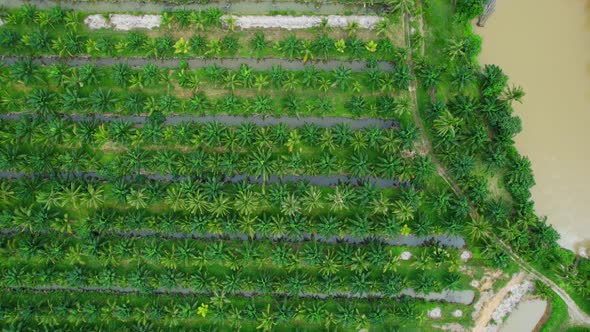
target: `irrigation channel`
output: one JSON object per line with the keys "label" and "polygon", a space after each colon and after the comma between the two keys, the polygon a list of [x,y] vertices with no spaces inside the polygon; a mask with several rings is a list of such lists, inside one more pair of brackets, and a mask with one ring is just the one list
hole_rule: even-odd
{"label": "irrigation channel", "polygon": [[[367,70],[367,62],[358,60],[344,61],[337,60],[315,61],[310,61],[306,62],[276,58],[233,58],[215,59],[193,58],[181,59],[177,58],[169,59],[153,59],[136,57],[114,58],[98,58],[87,56],[83,56],[68,58],[61,58],[57,56],[42,56],[33,58],[34,62],[40,65],[51,65],[57,63],[62,63],[72,66],[81,66],[88,63],[93,63],[99,66],[112,66],[116,64],[123,63],[127,64],[131,67],[138,68],[150,63],[158,65],[161,68],[178,68],[183,60],[192,68],[203,68],[214,64],[224,68],[235,70],[239,69],[242,64],[246,64],[253,69],[258,71],[269,70],[274,66],[280,66],[286,70],[302,70],[313,65],[316,69],[328,71],[336,69],[340,67],[350,68],[353,72],[361,72]],[[15,56],[0,56],[0,60],[6,64],[11,65],[29,57]],[[393,64],[386,61],[380,61],[376,64],[380,70],[387,71],[393,69]]]}
{"label": "irrigation channel", "polygon": [[366,14],[375,14],[380,9],[379,6],[370,6],[355,4],[344,4],[332,2],[324,2],[320,4],[289,1],[243,1],[231,2],[227,1],[211,2],[207,4],[195,4],[152,3],[143,1],[115,1],[111,2],[101,1],[75,1],[71,2],[65,1],[31,0],[26,1],[22,0],[2,0],[2,6],[9,8],[16,8],[26,4],[32,4],[36,6],[40,9],[45,9],[57,6],[67,9],[74,9],[80,11],[101,13],[120,12],[154,13],[181,9],[184,10],[204,10],[208,8],[218,8],[227,13],[244,14],[265,14],[273,12],[285,12],[312,13],[316,15],[320,15],[341,14],[346,12],[350,12]]}
{"label": "irrigation channel", "polygon": [[[347,125],[352,129],[380,128],[379,129],[395,128],[399,127],[399,123],[394,120],[389,120],[373,118],[368,118],[354,119],[343,117],[296,117],[284,116],[278,117],[270,116],[266,117],[254,116],[248,117],[219,114],[202,116],[192,115],[167,115],[164,123],[168,125],[174,125],[186,123],[203,123],[216,122],[223,125],[233,126],[237,126],[248,123],[258,126],[271,126],[283,124],[291,128],[303,127],[307,124],[312,124],[322,128],[330,128],[339,125]],[[103,114],[87,115],[76,114],[74,115],[62,115],[63,118],[78,122],[97,120],[103,122],[114,122],[121,121],[136,124],[145,124],[148,120],[148,116],[123,116]],[[5,114],[0,114],[0,119],[14,121],[26,116],[37,116],[33,114],[19,113],[9,113]]]}
{"label": "irrigation channel", "polygon": [[[390,179],[371,177],[361,178],[342,175],[270,175],[266,181],[259,177],[241,174],[230,176],[225,176],[220,180],[225,183],[240,183],[244,181],[256,184],[262,184],[306,182],[314,186],[333,187],[343,184],[349,184],[353,186],[358,186],[364,183],[370,183],[381,189],[404,186],[405,187],[409,186],[411,182],[405,181],[399,181],[394,179]],[[104,180],[106,178],[95,172],[75,172],[69,173],[63,172],[59,172],[52,174],[45,174],[36,173],[32,174],[17,172],[0,171],[0,178],[9,179],[16,179],[36,177],[55,179],[67,179],[71,178],[92,179]],[[123,177],[126,181],[132,181],[140,177],[144,177],[150,180],[159,181],[168,181],[173,182],[193,179],[208,180],[205,178],[186,176],[177,176],[169,174],[164,174],[150,173],[152,174],[127,175]]]}
{"label": "irrigation channel", "polygon": [[[406,296],[421,299],[428,301],[442,301],[459,304],[468,305],[472,303],[475,296],[474,290],[446,290],[442,292],[433,292],[426,294],[416,293],[412,288],[408,288],[401,291],[397,297]],[[139,293],[143,292],[138,289],[128,287],[124,288],[120,287],[99,287],[95,286],[81,287],[70,287],[53,285],[53,286],[21,287],[9,287],[8,289],[14,291],[21,291],[54,292],[62,291],[73,292],[103,292],[128,294]],[[351,299],[374,299],[393,298],[379,292],[372,292],[360,294],[355,294],[348,292],[344,292],[331,294],[302,292],[295,295],[283,292],[273,292],[272,297],[293,297],[317,299],[342,298]],[[213,292],[207,291],[197,291],[193,289],[182,289],[178,288],[174,289],[158,288],[153,291],[153,294],[170,294],[193,295],[213,295]],[[226,294],[227,295],[239,296],[249,298],[256,296],[263,296],[269,294],[255,291],[237,291]]]}

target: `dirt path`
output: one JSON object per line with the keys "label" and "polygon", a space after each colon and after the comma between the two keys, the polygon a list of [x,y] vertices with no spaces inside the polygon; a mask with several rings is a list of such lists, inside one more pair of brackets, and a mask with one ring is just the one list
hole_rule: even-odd
{"label": "dirt path", "polygon": [[[547,285],[567,304],[571,324],[576,325],[590,326],[590,318],[561,287],[538,271],[513,251],[511,247],[494,234],[486,234],[487,238],[499,244],[500,246],[521,269]],[[464,197],[463,192],[448,173],[446,169],[443,165],[436,157],[432,150],[432,145],[428,137],[421,118],[419,114],[419,106],[416,92],[417,88],[417,84],[415,80],[410,87],[409,91],[414,105],[412,109],[414,120],[420,132],[420,141],[418,147],[419,153],[428,154],[432,157],[433,162],[436,166],[437,172],[449,185],[457,197]],[[408,18],[404,15],[404,25],[406,41],[406,45],[411,51],[411,44]],[[476,219],[480,217],[474,206],[470,206],[471,211],[470,214],[472,218]],[[419,21],[420,33],[424,36],[423,25],[423,18],[421,15],[417,18]],[[412,74],[414,74],[410,51],[410,59],[409,63]],[[425,49],[423,46],[421,50],[421,55],[425,56]],[[433,91],[430,91],[430,98],[434,97]],[[418,1],[418,6],[422,6],[421,1]]]}
{"label": "dirt path", "polygon": [[508,295],[510,287],[520,283],[525,279],[526,275],[525,273],[518,273],[502,288],[498,291],[496,295],[489,301],[485,303],[475,321],[475,325],[472,332],[483,332],[491,319],[493,314],[496,309],[502,302],[504,298]]}

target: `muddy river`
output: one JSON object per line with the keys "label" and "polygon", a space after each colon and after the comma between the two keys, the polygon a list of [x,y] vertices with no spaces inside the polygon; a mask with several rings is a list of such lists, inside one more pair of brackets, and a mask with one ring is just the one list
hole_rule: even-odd
{"label": "muddy river", "polygon": [[523,132],[515,138],[519,151],[531,159],[537,184],[532,190],[538,214],[547,216],[549,221],[561,234],[560,244],[583,255],[590,255],[590,0],[497,0],[496,9],[483,28],[475,28],[483,38],[483,51],[480,57],[480,64],[495,63],[502,67],[514,84],[521,85],[527,93],[523,104],[515,104],[516,113],[523,119]]}

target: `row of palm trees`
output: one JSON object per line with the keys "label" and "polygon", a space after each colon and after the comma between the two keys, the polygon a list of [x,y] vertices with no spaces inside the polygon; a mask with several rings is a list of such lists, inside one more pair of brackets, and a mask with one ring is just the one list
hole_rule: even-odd
{"label": "row of palm trees", "polygon": [[189,152],[179,152],[172,150],[161,151],[161,147],[131,148],[127,150],[123,147],[110,153],[102,153],[99,148],[95,149],[84,147],[77,149],[58,149],[48,145],[39,145],[27,148],[11,145],[0,148],[0,170],[26,173],[35,175],[83,172],[97,172],[102,176],[113,177],[131,174],[153,173],[188,176],[221,175],[229,177],[239,174],[253,175],[266,182],[271,175],[340,175],[363,179],[370,176],[397,180],[402,182],[414,180],[421,184],[431,179],[435,168],[428,157],[416,157],[414,161],[394,156],[376,156],[366,152],[341,153],[337,154],[328,150],[315,154],[304,152],[273,151],[260,148],[252,151],[238,152],[219,151],[209,152],[199,149]]}
{"label": "row of palm trees", "polygon": [[[164,265],[168,268],[182,267],[186,270],[192,266],[204,267],[213,264],[221,264],[235,271],[268,265],[278,267],[305,269],[311,268],[318,269],[323,276],[335,275],[342,271],[361,272],[377,271],[407,273],[410,266],[420,270],[434,269],[443,266],[452,271],[457,267],[459,259],[459,250],[434,246],[419,248],[394,248],[373,240],[367,244],[328,244],[314,241],[295,246],[288,242],[278,243],[263,240],[247,242],[239,241],[212,240],[195,241],[191,239],[182,239],[106,237],[83,239],[53,234],[31,234],[21,233],[11,236],[12,245],[1,252],[6,262],[24,259],[37,262],[56,263],[61,260],[66,260],[92,266],[99,265],[107,266],[120,261],[124,261],[132,265]],[[410,251],[415,258],[410,262],[400,261],[399,257],[402,251]]]}
{"label": "row of palm trees", "polygon": [[206,115],[207,114],[297,116],[324,116],[347,115],[354,118],[367,117],[400,118],[406,114],[409,103],[407,97],[394,98],[385,94],[376,96],[353,95],[353,96],[330,95],[320,92],[307,93],[299,92],[291,92],[276,97],[262,93],[252,97],[242,97],[232,93],[218,95],[212,98],[201,92],[194,93],[188,98],[175,96],[169,93],[161,94],[120,91],[104,88],[87,91],[67,88],[57,92],[44,88],[36,88],[28,93],[18,89],[6,90],[0,100],[0,104],[7,112],[23,112],[32,111],[41,116],[58,115],[61,111],[68,114],[101,113],[116,113],[124,115],[156,115],[160,116],[174,114]]}
{"label": "row of palm trees", "polygon": [[331,71],[319,70],[312,65],[298,71],[286,70],[280,65],[274,65],[267,71],[257,71],[243,63],[238,70],[231,70],[214,64],[192,71],[184,61],[177,69],[160,68],[154,63],[145,64],[141,68],[135,69],[125,63],[119,63],[109,67],[99,67],[93,63],[87,63],[80,66],[69,66],[64,63],[56,63],[50,66],[38,66],[30,59],[24,59],[4,68],[0,73],[0,82],[7,85],[11,83],[21,83],[28,86],[45,86],[49,85],[59,88],[79,89],[112,86],[142,90],[148,88],[164,87],[169,91],[177,86],[197,92],[203,85],[212,85],[217,88],[233,91],[237,89],[276,90],[286,92],[311,89],[326,92],[333,91],[348,92],[396,92],[406,90],[413,79],[406,64],[397,65],[392,71],[381,71],[375,62],[368,63],[368,70],[355,74],[350,67],[341,65]]}
{"label": "row of palm trees", "polygon": [[[381,269],[362,269],[357,266],[369,263],[352,261],[350,269],[333,261],[333,257],[327,257],[323,266],[318,267],[299,268],[279,247],[270,252],[273,263],[259,266],[251,264],[242,265],[243,260],[230,257],[224,262],[225,266],[214,263],[207,263],[208,259],[204,257],[205,262],[198,262],[198,269],[181,264],[176,260],[170,261],[164,258],[156,264],[128,260],[124,261],[107,263],[103,261],[99,266],[94,259],[79,258],[76,262],[76,253],[69,253],[67,258],[49,261],[42,259],[27,262],[10,260],[3,261],[0,267],[1,283],[2,287],[25,287],[29,288],[53,286],[79,288],[93,287],[108,288],[103,291],[131,288],[141,292],[150,293],[157,289],[166,290],[187,290],[198,293],[219,292],[238,294],[245,292],[255,292],[254,296],[279,296],[284,293],[292,296],[309,297],[301,294],[321,294],[331,297],[344,296],[367,297],[368,293],[381,297],[395,297],[408,288],[412,288],[421,295],[467,285],[458,272],[449,272],[444,268],[425,268],[426,264],[413,272],[401,271],[384,273]],[[100,260],[117,258],[106,256]]]}
{"label": "row of palm trees", "polygon": [[[451,199],[449,193],[443,191],[423,197],[422,193],[411,189],[402,192],[402,197],[393,199],[369,184],[356,189],[346,186],[340,186],[329,190],[299,183],[294,191],[289,190],[289,185],[273,184],[267,188],[244,184],[233,185],[236,189],[229,192],[218,182],[207,182],[197,187],[186,183],[166,185],[160,182],[149,182],[140,187],[120,180],[108,186],[95,183],[65,182],[61,185],[51,184],[43,186],[41,179],[15,181],[3,181],[1,188],[2,205],[6,207],[7,216],[3,221],[5,229],[14,227],[26,230],[53,229],[64,232],[62,228],[82,234],[87,234],[92,231],[148,229],[167,233],[232,234],[260,235],[267,237],[280,237],[285,236],[299,238],[306,232],[328,237],[348,234],[362,238],[371,235],[390,237],[412,233],[422,235],[459,232],[463,226],[462,220],[469,212],[463,201]],[[88,219],[81,218],[75,225],[54,216],[54,212],[67,210],[74,215],[92,213]],[[153,214],[152,206],[158,206],[161,214]],[[114,209],[108,206],[119,206]]]}
{"label": "row of palm trees", "polygon": [[402,149],[407,149],[411,142],[404,141],[399,129],[371,127],[363,129],[353,129],[346,123],[340,123],[332,127],[321,127],[313,123],[307,123],[301,127],[295,128],[288,127],[285,123],[260,127],[251,122],[246,122],[240,125],[226,125],[215,121],[206,123],[188,122],[166,125],[159,122],[149,121],[142,125],[135,125],[130,122],[121,121],[105,122],[90,119],[76,122],[69,118],[45,118],[29,116],[23,116],[17,120],[7,120],[0,123],[1,142],[5,144],[39,144],[46,142],[70,148],[80,147],[85,144],[92,146],[101,146],[108,142],[114,142],[142,147],[161,145],[170,147],[172,151],[179,150],[175,147],[182,146],[184,151],[188,148],[200,148],[209,151],[214,148],[224,148],[231,151],[254,151],[258,148],[279,150],[284,147],[291,152],[300,151],[303,147],[310,148],[325,145],[332,151],[336,149],[350,149],[356,152],[377,150],[383,153],[393,154]]}
{"label": "row of palm trees", "polygon": [[4,27],[0,29],[0,51],[6,55],[54,55],[64,58],[86,55],[101,57],[129,56],[146,57],[157,59],[196,57],[213,58],[234,57],[238,54],[248,54],[255,57],[282,57],[292,60],[301,60],[305,62],[316,60],[327,60],[331,58],[359,59],[372,58],[381,58],[387,60],[398,60],[405,54],[387,37],[379,37],[375,40],[363,40],[353,35],[346,38],[336,39],[332,38],[325,33],[319,33],[314,39],[297,37],[296,33],[292,33],[277,41],[266,40],[264,33],[255,33],[251,39],[242,41],[239,33],[230,32],[221,38],[209,38],[200,34],[195,34],[188,38],[181,37],[177,39],[170,34],[151,37],[144,33],[134,32],[107,35],[95,32],[80,33],[72,31],[66,33],[49,31],[45,28],[31,29]]}
{"label": "row of palm trees", "polygon": [[37,328],[58,329],[111,330],[123,327],[136,330],[173,329],[177,331],[188,331],[198,329],[259,329],[270,332],[273,328],[315,328],[366,327],[372,324],[390,329],[397,329],[399,324],[420,325],[414,319],[422,314],[423,304],[406,298],[398,301],[382,301],[382,303],[370,303],[365,300],[330,300],[308,299],[303,300],[291,299],[256,299],[250,302],[224,293],[216,293],[210,297],[189,295],[184,297],[133,295],[114,296],[107,294],[78,294],[74,297],[67,293],[54,293],[40,294],[28,291],[8,292],[2,306],[2,326],[8,329]]}

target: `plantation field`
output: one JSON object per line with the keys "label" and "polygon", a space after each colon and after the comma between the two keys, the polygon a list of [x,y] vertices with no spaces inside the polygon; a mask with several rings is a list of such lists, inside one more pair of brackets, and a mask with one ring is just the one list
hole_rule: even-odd
{"label": "plantation field", "polygon": [[[471,328],[484,292],[505,282],[518,267],[494,236],[499,235],[517,251],[555,257],[554,231],[535,216],[527,195],[533,181],[526,162],[510,145],[521,124],[511,113],[510,101],[518,100],[522,91],[507,86],[507,77],[495,66],[478,67],[473,61],[479,43],[470,35],[460,7],[456,12],[445,0],[418,1],[402,0],[376,4],[370,15],[379,15],[376,26],[362,27],[356,22],[330,27],[325,20],[316,27],[297,29],[241,29],[216,6],[190,11],[179,7],[157,13],[160,26],[150,29],[90,29],[84,21],[97,12],[61,8],[40,9],[30,5],[0,10],[0,326],[5,330],[274,331],[428,331],[443,328]],[[344,15],[368,15],[356,3]],[[270,18],[282,19],[278,12],[268,12]]]}

